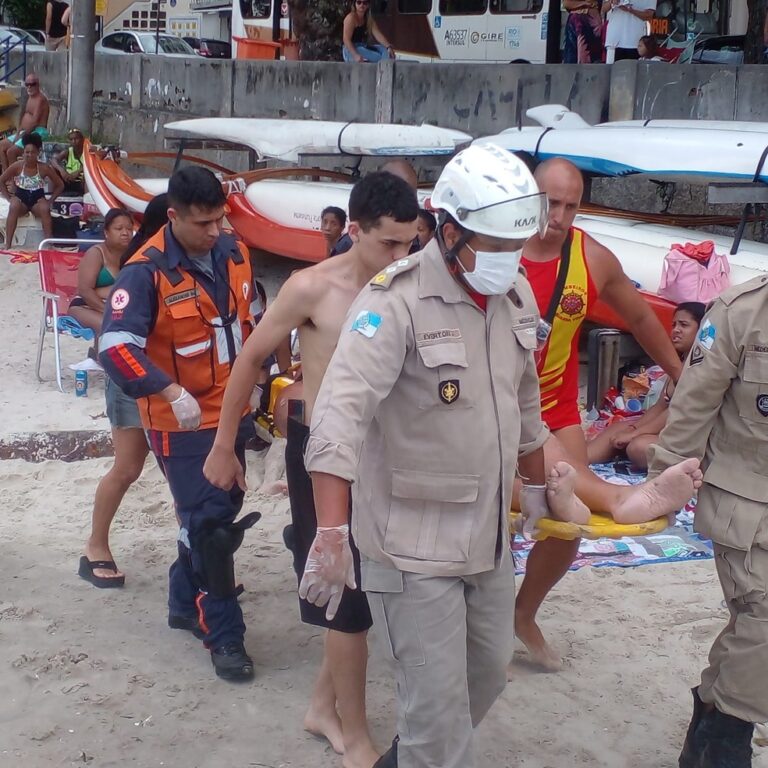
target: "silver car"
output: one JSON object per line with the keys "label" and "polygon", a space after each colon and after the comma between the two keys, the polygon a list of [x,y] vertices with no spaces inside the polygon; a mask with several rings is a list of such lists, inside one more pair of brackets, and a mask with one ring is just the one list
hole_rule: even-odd
{"label": "silver car", "polygon": [[[45,50],[44,45],[30,33],[22,29],[8,26],[0,26],[0,47],[5,48],[6,44],[11,45],[25,41],[27,51],[41,51]],[[19,44],[18,48],[23,47]]]}
{"label": "silver car", "polygon": [[158,53],[156,42],[159,40],[159,55],[177,57],[196,57],[195,51],[183,40],[179,37],[167,34],[157,35],[151,32],[137,32],[126,30],[107,34],[96,43],[95,48],[96,53],[117,54],[129,54],[133,53],[154,54]]}

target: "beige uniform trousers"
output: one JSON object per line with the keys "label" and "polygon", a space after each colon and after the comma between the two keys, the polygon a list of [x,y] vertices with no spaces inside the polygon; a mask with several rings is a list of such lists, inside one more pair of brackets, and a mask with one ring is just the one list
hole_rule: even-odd
{"label": "beige uniform trousers", "polygon": [[715,543],[714,548],[717,570],[730,615],[729,623],[716,639],[709,654],[709,666],[702,673],[699,695],[703,701],[714,704],[720,711],[745,721],[755,723],[768,721],[768,550],[755,546],[745,551]]}
{"label": "beige uniform trousers", "polygon": [[374,634],[395,669],[397,693],[398,768],[472,768],[475,764],[472,752],[473,728],[478,725],[506,685],[506,669],[512,657],[514,637],[514,564],[508,555],[494,570],[470,576],[434,576],[405,572],[368,560],[362,562],[362,585],[367,594],[374,624]]}

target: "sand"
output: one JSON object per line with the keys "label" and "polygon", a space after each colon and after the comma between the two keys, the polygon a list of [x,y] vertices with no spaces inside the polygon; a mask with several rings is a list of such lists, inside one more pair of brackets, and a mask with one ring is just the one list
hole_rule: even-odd
{"label": "sand", "polygon": [[[94,487],[111,463],[106,458],[67,464],[55,460],[34,465],[17,460],[0,462],[0,484],[5,498],[0,523],[0,580],[0,768],[66,766],[177,766],[187,768],[341,766],[341,759],[323,742],[301,731],[301,720],[321,654],[321,632],[299,623],[291,561],[280,536],[289,516],[287,500],[250,490],[243,511],[260,510],[264,517],[246,536],[236,570],[246,589],[241,601],[249,629],[245,641],[258,669],[254,682],[236,686],[215,679],[208,655],[192,636],[166,627],[166,573],[175,551],[175,526],[169,494],[159,471],[150,460],[119,512],[113,528],[113,552],[127,576],[124,590],[97,590],[76,576],[77,563],[87,534]],[[569,659],[564,672],[544,675],[519,662],[514,678],[477,732],[477,768],[538,768],[646,766],[674,767],[690,712],[690,688],[726,615],[711,561],[626,569],[583,569],[567,576],[543,608],[542,627]],[[64,395],[50,382],[37,384],[32,369],[37,329],[36,266],[11,265],[0,256],[0,299],[7,325],[0,343],[2,438],[14,432],[107,427],[99,378],[90,376],[89,398],[75,398],[70,374]],[[375,742],[384,749],[394,733],[393,689],[388,668],[372,642],[369,681],[369,711]],[[264,474],[265,454],[249,453],[248,487],[258,489]],[[85,343],[65,344],[65,363],[84,357]],[[764,754],[754,764],[768,765]]]}

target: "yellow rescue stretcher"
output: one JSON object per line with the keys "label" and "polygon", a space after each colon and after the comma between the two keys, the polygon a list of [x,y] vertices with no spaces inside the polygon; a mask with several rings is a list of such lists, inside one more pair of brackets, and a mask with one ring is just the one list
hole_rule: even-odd
{"label": "yellow rescue stretcher", "polygon": [[[584,538],[594,540],[602,538],[618,539],[626,536],[631,537],[649,535],[659,533],[669,527],[669,521],[666,515],[645,523],[629,524],[618,524],[610,516],[591,514],[589,521],[583,524],[559,521],[551,518],[542,518],[538,523],[537,528],[531,537],[535,540],[543,540],[551,537],[564,540],[573,540],[579,538]],[[510,524],[513,531],[517,529],[520,518],[520,513],[516,511],[510,511]]]}

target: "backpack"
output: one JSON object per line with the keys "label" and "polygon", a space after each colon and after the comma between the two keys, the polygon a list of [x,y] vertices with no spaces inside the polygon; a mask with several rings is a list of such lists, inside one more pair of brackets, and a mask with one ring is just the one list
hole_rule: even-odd
{"label": "backpack", "polygon": [[661,279],[657,294],[675,303],[690,302],[708,303],[730,286],[730,266],[726,255],[715,253],[713,241],[706,241],[699,244],[686,243],[685,245],[673,244],[670,251],[665,256]]}

